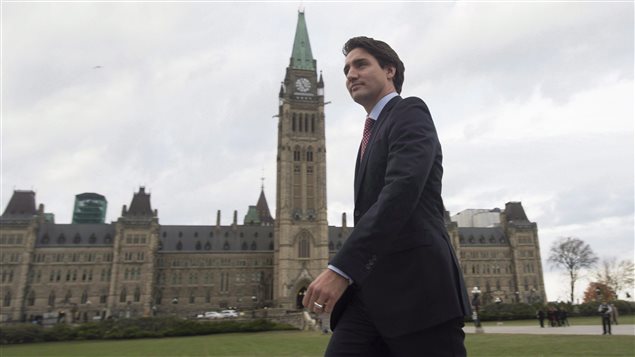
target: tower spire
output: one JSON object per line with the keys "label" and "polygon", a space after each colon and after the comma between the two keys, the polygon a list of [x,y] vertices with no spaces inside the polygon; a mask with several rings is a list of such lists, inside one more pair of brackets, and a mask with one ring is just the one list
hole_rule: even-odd
{"label": "tower spire", "polygon": [[316,66],[312,54],[305,17],[304,9],[298,10],[298,19],[295,36],[291,59],[290,60],[290,67],[296,69],[315,70]]}

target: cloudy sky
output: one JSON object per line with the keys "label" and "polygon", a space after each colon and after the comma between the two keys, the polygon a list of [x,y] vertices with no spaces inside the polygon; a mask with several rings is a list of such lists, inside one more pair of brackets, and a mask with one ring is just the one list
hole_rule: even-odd
{"label": "cloudy sky", "polygon": [[[162,224],[214,224],[217,210],[222,210],[222,224],[229,224],[236,209],[241,223],[248,206],[257,202],[262,178],[271,210],[275,213],[275,165],[278,92],[291,52],[300,2],[239,3],[103,2],[50,2],[42,3],[2,2],[2,53],[1,204],[4,209],[14,189],[33,190],[60,224],[71,222],[74,194],[96,191],[109,199],[108,221],[115,220],[141,185],[150,191]],[[549,300],[567,298],[561,274],[546,263],[549,247],[560,236],[574,236],[585,240],[600,257],[634,258],[633,3],[475,3],[303,2],[313,53],[325,79],[327,145],[329,222],[339,226],[342,212],[352,213],[353,164],[362,129],[363,109],[352,102],[344,88],[342,44],[352,36],[365,35],[388,41],[400,55],[406,66],[403,96],[420,95],[431,109],[444,149],[444,198],[451,215],[468,208],[503,208],[507,201],[521,201],[530,220],[538,223]]]}

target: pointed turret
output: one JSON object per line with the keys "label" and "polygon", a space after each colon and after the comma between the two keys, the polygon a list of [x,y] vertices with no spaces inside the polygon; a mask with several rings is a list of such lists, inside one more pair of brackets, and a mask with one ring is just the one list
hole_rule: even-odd
{"label": "pointed turret", "polygon": [[150,194],[145,192],[145,187],[141,186],[138,193],[135,193],[131,202],[129,209],[124,206],[122,213],[123,217],[128,217],[132,216],[139,217],[151,217],[157,213],[152,211],[150,200]]}
{"label": "pointed turret", "polygon": [[316,63],[313,58],[309,38],[305,20],[304,11],[300,10],[298,13],[298,19],[295,36],[291,59],[290,60],[290,68],[297,69],[316,70]]}
{"label": "pointed turret", "polygon": [[320,96],[324,96],[324,83],[323,78],[322,71],[320,71],[319,79],[317,87],[317,94]]}
{"label": "pointed turret", "polygon": [[30,191],[15,190],[2,216],[4,218],[30,218],[37,214],[36,204],[35,199],[35,191]]}

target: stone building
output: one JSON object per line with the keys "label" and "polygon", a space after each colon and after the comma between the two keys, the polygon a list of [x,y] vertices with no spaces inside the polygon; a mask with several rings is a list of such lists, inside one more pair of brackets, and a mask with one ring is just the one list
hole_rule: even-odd
{"label": "stone building", "polygon": [[[297,310],[308,285],[326,266],[329,259],[342,245],[352,228],[347,226],[345,213],[340,226],[329,226],[327,220],[324,82],[312,54],[304,14],[300,11],[290,60],[279,94],[276,200],[276,218],[271,216],[263,188],[255,206],[250,206],[241,225],[234,211],[232,225],[220,225],[220,211],[214,225],[160,225],[158,211],[152,207],[150,196],[142,186],[133,196],[129,206],[124,206],[118,219],[110,223],[57,224],[45,210],[43,204],[38,205],[33,191],[15,191],[0,219],[0,298],[0,317],[2,321],[24,321],[64,311],[70,320],[85,321],[110,317],[133,317],[171,314],[189,316],[206,311],[232,307],[243,309],[275,308],[285,310]],[[533,302],[545,299],[537,229],[536,224],[528,220],[520,202],[509,202],[500,213],[498,223],[485,227],[459,224],[446,217],[446,223],[454,246],[460,259],[468,286],[480,286],[486,303],[498,297],[507,302],[516,301]]]}

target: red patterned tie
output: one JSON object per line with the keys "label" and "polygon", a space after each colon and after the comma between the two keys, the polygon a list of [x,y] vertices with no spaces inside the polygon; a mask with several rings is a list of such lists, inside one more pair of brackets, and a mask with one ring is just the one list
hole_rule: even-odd
{"label": "red patterned tie", "polygon": [[375,121],[369,117],[367,117],[365,123],[363,135],[361,144],[361,148],[360,159],[362,159],[364,155],[367,144],[368,144]]}

